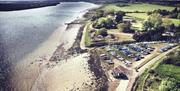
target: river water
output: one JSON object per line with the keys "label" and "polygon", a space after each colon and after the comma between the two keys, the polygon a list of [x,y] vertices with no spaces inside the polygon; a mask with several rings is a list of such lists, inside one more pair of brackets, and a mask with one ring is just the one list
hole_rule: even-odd
{"label": "river water", "polygon": [[76,18],[82,11],[82,14],[85,10],[90,8],[94,6],[94,4],[82,2],[78,2],[74,3],[72,2],[68,2],[70,3],[62,3],[56,6],[33,9],[18,11],[4,12],[0,12],[0,36],[1,45],[4,45],[5,49],[2,51],[6,51],[7,58],[12,62],[15,62],[21,59],[22,57],[31,52],[42,42],[46,40],[59,26],[63,26],[65,22],[69,22]]}
{"label": "river water", "polygon": [[[48,39],[48,38],[56,33],[57,29],[62,30],[58,28],[63,27],[65,27],[65,23],[68,23],[76,19],[86,12],[87,10],[88,9],[96,7],[96,5],[91,3],[83,2],[62,2],[62,3],[56,6],[45,7],[41,8],[32,9],[16,11],[0,12],[0,76],[9,64],[15,64],[22,60],[24,57],[32,53]],[[6,87],[8,85],[3,82],[8,79],[6,75],[3,76],[4,80],[0,78],[0,91],[6,91],[1,87],[5,86]],[[53,42],[57,42],[58,40],[53,39],[52,43]],[[46,43],[47,46],[49,42],[50,43],[52,42],[51,41]],[[59,36],[63,36],[63,34],[59,34]],[[46,49],[51,49],[50,47]],[[44,53],[46,52],[44,49]],[[67,34],[66,37],[68,37]],[[22,69],[24,68],[19,68]]]}

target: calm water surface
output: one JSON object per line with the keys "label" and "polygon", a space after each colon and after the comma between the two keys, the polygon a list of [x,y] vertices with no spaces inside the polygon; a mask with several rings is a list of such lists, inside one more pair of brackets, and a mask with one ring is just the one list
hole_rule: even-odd
{"label": "calm water surface", "polygon": [[22,59],[27,54],[32,52],[35,48],[37,48],[39,44],[46,40],[59,26],[64,26],[64,22],[69,22],[76,18],[79,14],[92,7],[94,7],[94,4],[82,2],[70,2],[68,3],[62,3],[56,6],[47,7],[34,9],[24,10],[20,11],[0,12],[0,52],[1,52],[0,56],[6,56],[2,59],[5,60],[10,61],[10,63],[17,62],[17,61]]}

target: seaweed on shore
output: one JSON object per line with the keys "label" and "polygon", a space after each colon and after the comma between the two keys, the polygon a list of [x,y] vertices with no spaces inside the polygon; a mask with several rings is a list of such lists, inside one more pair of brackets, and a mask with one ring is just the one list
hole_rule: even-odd
{"label": "seaweed on shore", "polygon": [[107,91],[108,89],[108,80],[107,76],[106,76],[104,71],[102,67],[101,68],[101,64],[99,56],[97,54],[96,50],[91,50],[90,53],[90,60],[88,60],[89,67],[90,69],[94,74],[95,75],[96,87],[95,91]]}
{"label": "seaweed on shore", "polygon": [[[72,56],[87,52],[87,50],[84,50],[80,48],[80,44],[83,32],[84,26],[85,25],[81,26],[76,37],[75,41],[72,46],[71,48],[70,48],[66,51],[63,46],[65,45],[63,43],[60,45],[59,46],[53,54],[53,55],[50,59],[50,61],[58,61],[62,60],[67,59],[70,57],[68,56]],[[69,24],[68,26],[70,26]]]}
{"label": "seaweed on shore", "polygon": [[84,50],[80,48],[80,44],[83,33],[83,30],[85,26],[83,26],[85,25],[81,26],[77,35],[76,38],[75,42],[74,42],[72,47],[69,49],[68,50],[69,53],[67,54],[74,55],[72,54],[84,53],[88,51],[86,50]]}

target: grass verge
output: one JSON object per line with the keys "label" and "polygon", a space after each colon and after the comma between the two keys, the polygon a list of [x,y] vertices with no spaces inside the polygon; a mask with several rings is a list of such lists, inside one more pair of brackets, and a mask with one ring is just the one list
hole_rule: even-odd
{"label": "grass verge", "polygon": [[91,44],[91,40],[89,30],[90,32],[90,27],[91,23],[87,23],[85,27],[85,46],[89,46]]}

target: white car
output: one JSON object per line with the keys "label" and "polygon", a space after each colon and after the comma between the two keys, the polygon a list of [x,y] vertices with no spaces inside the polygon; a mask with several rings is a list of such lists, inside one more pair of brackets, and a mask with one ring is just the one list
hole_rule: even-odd
{"label": "white car", "polygon": [[118,58],[119,60],[123,61],[124,59],[125,58],[119,57]]}
{"label": "white car", "polygon": [[133,63],[127,60],[124,61],[128,64],[132,64]]}

